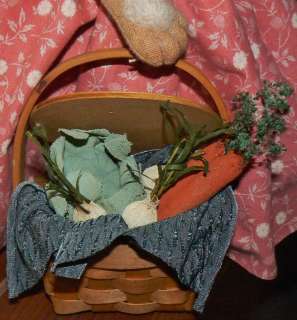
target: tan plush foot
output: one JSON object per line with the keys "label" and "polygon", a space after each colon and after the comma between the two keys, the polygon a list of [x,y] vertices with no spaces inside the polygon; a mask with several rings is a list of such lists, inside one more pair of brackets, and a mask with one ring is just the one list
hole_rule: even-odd
{"label": "tan plush foot", "polygon": [[188,38],[187,31],[187,21],[173,6],[168,0],[100,0],[106,8],[116,23],[132,52],[141,60],[153,66],[157,66],[174,64],[184,53],[187,47]]}

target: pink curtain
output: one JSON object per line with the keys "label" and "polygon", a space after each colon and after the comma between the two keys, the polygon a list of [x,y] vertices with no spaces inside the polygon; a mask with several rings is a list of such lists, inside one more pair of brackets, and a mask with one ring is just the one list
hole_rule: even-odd
{"label": "pink curtain", "polygon": [[[41,77],[61,53],[63,59],[100,48],[119,47],[123,45],[110,19],[100,5],[93,0],[33,0],[29,1],[11,0],[0,0],[0,246],[4,245],[6,216],[11,189],[11,155],[10,151],[14,133],[21,110],[32,89]],[[186,57],[191,62],[200,67],[218,89],[228,106],[237,91],[255,91],[260,88],[262,80],[287,80],[296,90],[297,84],[297,4],[295,0],[175,0],[176,7],[180,9],[188,19],[191,38]],[[288,130],[281,138],[289,151],[269,165],[259,163],[254,165],[241,180],[236,190],[239,209],[239,215],[235,232],[228,255],[250,272],[264,279],[274,278],[277,273],[274,252],[275,245],[288,235],[297,229],[297,134],[296,95],[291,98],[292,111],[287,117]],[[58,95],[76,91],[118,90],[129,91],[143,91],[181,95],[195,100],[200,99],[193,90],[174,75],[163,75],[159,79],[148,73],[140,74],[133,68],[126,66],[108,66],[89,70],[66,86],[59,89],[53,94]],[[40,167],[40,159],[35,149],[30,146],[27,153],[27,160],[29,176],[36,174]]]}

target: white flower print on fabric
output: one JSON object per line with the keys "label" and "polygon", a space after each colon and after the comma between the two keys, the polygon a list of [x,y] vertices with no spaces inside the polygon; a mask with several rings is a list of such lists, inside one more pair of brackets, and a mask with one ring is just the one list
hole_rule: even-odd
{"label": "white flower print on fabric", "polygon": [[11,124],[14,124],[17,118],[17,114],[18,113],[14,112],[10,115],[10,119],[9,120]]}
{"label": "white flower print on fabric", "polygon": [[42,76],[41,72],[38,70],[34,70],[32,71],[27,75],[26,82],[28,86],[32,88],[36,86],[36,85],[39,81]]}
{"label": "white flower print on fabric", "polygon": [[225,26],[225,19],[223,15],[218,15],[214,17],[213,22],[215,25],[216,26],[219,28],[224,28]]}
{"label": "white flower print on fabric", "polygon": [[284,223],[285,222],[287,218],[287,214],[283,211],[281,211],[277,213],[275,217],[275,220],[276,224],[280,225]]}
{"label": "white flower print on fabric", "polygon": [[262,238],[266,238],[269,235],[270,231],[270,227],[268,223],[263,223],[259,224],[256,228],[256,233],[258,237],[264,239]]}
{"label": "white flower print on fabric", "polygon": [[271,170],[273,174],[279,174],[283,171],[284,167],[284,165],[283,161],[278,159],[278,160],[273,161],[271,164]]}
{"label": "white flower print on fabric", "polygon": [[251,48],[254,58],[257,59],[258,59],[258,58],[260,54],[260,48],[258,44],[254,42],[251,44]]}
{"label": "white flower print on fabric", "polygon": [[0,76],[5,74],[7,72],[8,68],[7,62],[3,59],[0,59]]}
{"label": "white flower print on fabric", "polygon": [[7,154],[7,150],[11,140],[9,139],[7,139],[1,144],[0,149],[0,157],[1,157]]}
{"label": "white flower print on fabric", "polygon": [[236,69],[240,70],[244,70],[246,68],[247,64],[247,55],[244,51],[240,50],[241,51],[236,52],[233,57],[233,64]]}
{"label": "white flower print on fabric", "polygon": [[223,32],[214,32],[216,33],[211,33],[208,37],[209,40],[211,40],[211,45],[207,48],[211,50],[216,50],[221,45],[225,48],[229,47],[228,46],[228,39],[227,35]]}
{"label": "white flower print on fabric", "polygon": [[43,1],[40,1],[37,7],[37,11],[38,15],[43,16],[44,16],[48,15],[51,11],[53,7],[50,1],[46,0],[41,0]]}
{"label": "white flower print on fabric", "polygon": [[291,21],[293,28],[296,28],[297,30],[297,13],[295,12],[292,16]]}
{"label": "white flower print on fabric", "polygon": [[61,11],[64,16],[70,18],[72,17],[76,14],[77,8],[76,2],[73,0],[64,0],[64,1],[61,7]]}
{"label": "white flower print on fabric", "polygon": [[280,17],[276,16],[271,20],[271,27],[277,30],[282,28],[284,24],[282,19]]}
{"label": "white flower print on fabric", "polygon": [[193,19],[192,20],[189,24],[188,31],[188,32],[191,37],[194,38],[197,36],[197,30],[203,28],[205,24],[204,21]]}

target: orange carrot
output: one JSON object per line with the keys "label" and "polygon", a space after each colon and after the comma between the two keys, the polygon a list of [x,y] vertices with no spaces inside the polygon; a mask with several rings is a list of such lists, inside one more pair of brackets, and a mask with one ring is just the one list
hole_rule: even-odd
{"label": "orange carrot", "polygon": [[[207,161],[211,161],[216,158],[220,156],[224,155],[225,151],[225,146],[223,141],[219,140],[210,144],[204,148],[203,149],[204,157]],[[198,160],[189,160],[187,164],[188,167],[198,165],[196,166],[201,166],[202,164],[202,162]]]}
{"label": "orange carrot", "polygon": [[[158,209],[158,221],[174,216],[177,214],[198,206],[209,199],[235,179],[241,174],[245,166],[244,158],[232,151],[230,151],[224,155],[224,147],[222,143],[215,142],[204,149],[205,153],[205,157],[209,162],[209,171],[207,175],[201,172],[184,177],[173,186],[161,197]],[[190,160],[188,165],[193,165],[198,164],[198,160]]]}

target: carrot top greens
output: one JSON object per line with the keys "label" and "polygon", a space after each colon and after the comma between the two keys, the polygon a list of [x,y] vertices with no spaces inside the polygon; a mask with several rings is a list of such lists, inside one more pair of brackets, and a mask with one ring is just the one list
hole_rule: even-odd
{"label": "carrot top greens", "polygon": [[[206,174],[209,170],[208,163],[204,157],[201,148],[211,141],[217,138],[222,138],[225,142],[226,151],[233,150],[244,158],[247,163],[251,161],[254,157],[261,154],[267,156],[276,156],[285,150],[284,146],[276,141],[277,136],[283,132],[286,128],[284,117],[290,110],[287,99],[292,94],[293,90],[288,84],[281,82],[272,82],[264,81],[264,87],[254,95],[250,93],[246,92],[239,93],[234,99],[235,114],[232,122],[223,124],[222,127],[210,132],[206,132],[203,128],[197,128],[189,122],[181,111],[173,107],[169,103],[161,105],[161,109],[167,122],[173,127],[176,137],[176,142],[172,147],[170,155],[168,160],[164,166],[159,166],[159,177],[151,194],[152,200],[157,200],[167,190],[181,178],[192,173],[202,171]],[[201,165],[197,166],[187,167],[187,161],[191,159],[201,160]]]}

